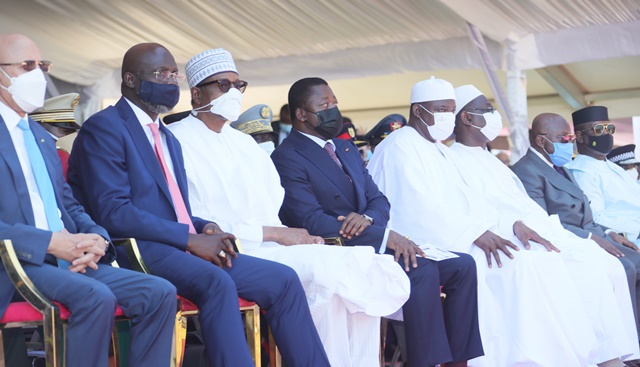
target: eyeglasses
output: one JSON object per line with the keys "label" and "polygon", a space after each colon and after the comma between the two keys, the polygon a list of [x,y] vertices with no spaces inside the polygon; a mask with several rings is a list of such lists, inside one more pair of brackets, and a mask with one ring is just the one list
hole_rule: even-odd
{"label": "eyeglasses", "polygon": [[490,107],[480,108],[474,108],[466,109],[463,111],[480,111],[484,113],[493,113],[497,111],[493,106],[488,106]]}
{"label": "eyeglasses", "polygon": [[589,131],[593,131],[594,135],[598,136],[603,135],[605,131],[612,135],[615,133],[616,129],[615,125],[611,123],[603,124],[605,123],[597,123],[599,124],[595,124],[592,128],[584,130],[579,130],[583,132]]}
{"label": "eyeglasses", "polygon": [[222,93],[227,93],[230,89],[232,85],[242,93],[245,91],[247,86],[248,86],[248,82],[241,80],[232,83],[229,79],[220,79],[218,80],[214,80],[204,83],[198,85],[195,87],[201,88],[213,84],[217,83],[219,88]]}
{"label": "eyeglasses", "polygon": [[168,70],[162,70],[154,71],[153,73],[158,80],[165,81],[179,82],[185,79],[185,75],[166,69]]}
{"label": "eyeglasses", "polygon": [[[558,139],[560,143],[573,143],[576,139],[575,135],[571,134],[566,134],[568,135],[557,136],[557,140]],[[538,135],[546,136],[549,134],[540,134]],[[552,141],[547,138],[546,139],[553,143]]]}
{"label": "eyeglasses", "polygon": [[44,60],[40,61],[32,60],[24,60],[26,61],[11,63],[0,63],[0,67],[1,66],[20,65],[25,71],[31,71],[38,67],[44,72],[48,72],[52,66],[52,62]]}

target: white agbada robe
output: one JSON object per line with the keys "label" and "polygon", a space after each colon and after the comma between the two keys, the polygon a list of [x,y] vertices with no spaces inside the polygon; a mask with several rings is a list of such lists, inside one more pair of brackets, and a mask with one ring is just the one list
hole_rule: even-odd
{"label": "white agbada robe", "polygon": [[190,115],[185,119],[167,126],[181,143],[188,180],[190,205],[194,215],[216,222],[222,230],[234,234],[239,240],[246,254],[288,265],[296,271],[304,288],[313,319],[332,366],[373,366],[379,364],[379,347],[380,317],[393,313],[400,308],[409,297],[410,285],[406,274],[390,255],[376,255],[373,247],[343,247],[320,245],[283,246],[273,242],[263,242],[262,226],[282,226],[278,215],[284,196],[279,176],[270,158],[251,137],[226,125],[217,133],[209,129],[198,119]]}
{"label": "white agbada robe", "polygon": [[[453,160],[464,180],[472,190],[494,206],[506,221],[523,220],[526,224],[561,250],[560,254],[563,258],[592,323],[598,340],[601,358],[609,356],[626,356],[632,352],[635,360],[639,355],[637,335],[630,296],[626,276],[619,260],[600,248],[594,241],[581,238],[566,230],[561,226],[557,216],[550,216],[534,201],[530,198],[518,177],[506,166],[489,152],[479,147],[469,147],[459,143],[454,143],[451,148]],[[531,247],[535,251],[547,251],[541,246],[536,244]],[[610,296],[609,290],[613,290],[614,298]],[[612,313],[611,309],[620,311]],[[599,292],[604,290],[605,294]]]}
{"label": "white agbada robe", "polygon": [[640,232],[640,187],[637,180],[634,180],[625,173],[624,169],[608,160],[601,161],[585,155],[579,154],[573,161],[564,166],[570,170],[579,186],[589,199],[594,218],[594,222],[608,227],[620,233],[626,233],[629,239],[639,244],[638,236]]}
{"label": "white agbada robe", "polygon": [[[621,356],[615,350],[611,356],[596,354],[596,335],[563,260],[559,254],[542,251],[526,251],[513,233],[512,224],[480,195],[476,195],[465,183],[452,161],[450,149],[440,143],[431,143],[410,127],[392,133],[377,148],[368,166],[369,171],[375,181],[391,202],[390,228],[407,235],[418,243],[431,243],[451,250],[470,253],[476,261],[478,270],[480,329],[486,356],[471,360],[469,366],[583,366]],[[520,252],[512,251],[516,259],[510,260],[502,253],[502,268],[488,268],[485,253],[472,243],[488,229],[522,248]],[[614,297],[612,290],[605,287],[602,291],[609,299]]]}

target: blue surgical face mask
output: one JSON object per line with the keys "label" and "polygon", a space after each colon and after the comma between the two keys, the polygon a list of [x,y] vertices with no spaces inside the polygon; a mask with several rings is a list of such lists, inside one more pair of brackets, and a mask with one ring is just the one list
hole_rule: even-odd
{"label": "blue surgical face mask", "polygon": [[554,153],[549,154],[543,146],[543,149],[547,154],[554,165],[559,167],[563,166],[572,160],[574,149],[574,143],[569,143],[551,142],[548,138],[543,137],[553,144],[554,148]]}
{"label": "blue surgical face mask", "polygon": [[180,90],[178,85],[172,84],[168,84],[156,83],[143,80],[140,80],[140,87],[138,93],[139,98],[143,101],[153,105],[163,106],[171,110],[178,103],[180,95]]}

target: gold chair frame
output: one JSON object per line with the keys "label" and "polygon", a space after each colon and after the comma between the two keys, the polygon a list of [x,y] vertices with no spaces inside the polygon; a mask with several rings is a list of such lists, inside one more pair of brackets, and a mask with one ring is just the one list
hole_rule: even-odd
{"label": "gold chair frame", "polygon": [[[44,341],[46,364],[47,367],[64,367],[64,336],[63,326],[58,306],[44,296],[35,286],[24,271],[18,259],[13,246],[11,240],[0,240],[0,256],[6,272],[17,290],[23,298],[43,315],[42,322],[44,333],[43,337]],[[1,336],[1,329],[28,326],[39,325],[40,322],[35,323],[27,322],[19,322],[0,325],[0,348],[2,351],[0,358],[0,366],[4,366],[4,351]]]}
{"label": "gold chair frame", "polygon": [[[261,367],[260,326],[260,310],[256,303],[251,306],[246,306],[240,307],[240,312],[245,313],[245,330],[250,351],[256,367]],[[177,367],[181,367],[183,362],[187,330],[187,317],[197,315],[200,311],[196,310],[183,311],[180,302],[177,308],[175,323],[174,343],[174,359],[171,363]],[[151,274],[142,257],[135,238],[114,240],[113,243],[118,246],[123,246],[126,250],[132,269],[147,274]]]}

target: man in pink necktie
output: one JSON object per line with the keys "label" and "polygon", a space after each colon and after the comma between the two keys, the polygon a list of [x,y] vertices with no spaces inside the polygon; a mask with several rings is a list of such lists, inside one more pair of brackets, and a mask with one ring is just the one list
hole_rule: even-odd
{"label": "man in pink necktie", "polygon": [[116,236],[135,237],[145,261],[153,274],[167,279],[177,287],[179,293],[199,307],[203,338],[211,366],[254,366],[246,342],[238,307],[238,296],[256,302],[263,310],[285,361],[289,366],[330,366],[312,320],[302,286],[295,272],[284,265],[235,253],[232,245],[233,235],[222,232],[217,224],[192,216],[188,199],[188,189],[181,146],[171,132],[160,123],[158,115],[169,111],[177,104],[180,92],[178,84],[182,77],[170,52],[159,44],[148,43],[135,45],[124,56],[122,68],[122,97],[115,105],[95,114],[86,121],[75,142],[69,165],[69,180],[75,195],[100,224]]}

